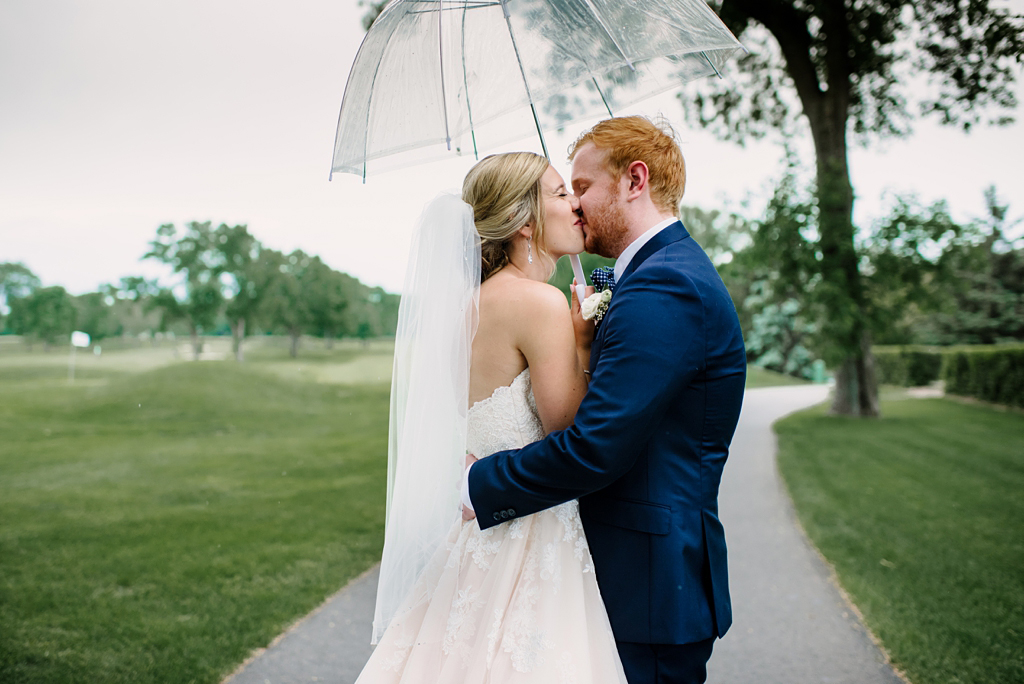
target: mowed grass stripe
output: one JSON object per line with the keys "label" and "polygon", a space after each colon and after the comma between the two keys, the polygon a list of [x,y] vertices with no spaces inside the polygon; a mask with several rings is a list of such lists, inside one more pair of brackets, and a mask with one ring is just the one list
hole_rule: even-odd
{"label": "mowed grass stripe", "polygon": [[779,464],[807,533],[836,569],[840,579],[895,662],[914,682],[1013,683],[1024,681],[1024,455],[1024,416],[943,400],[884,402],[882,421],[830,418],[821,407],[792,416],[775,425],[779,436]]}
{"label": "mowed grass stripe", "polygon": [[334,386],[287,382],[253,368],[227,362],[173,365],[136,375],[109,374],[107,386],[61,386],[54,382],[60,368],[38,367],[39,382],[27,385],[23,368],[16,383],[4,383],[7,367],[0,370],[0,594],[0,682],[213,682],[380,557],[386,464],[387,386]]}

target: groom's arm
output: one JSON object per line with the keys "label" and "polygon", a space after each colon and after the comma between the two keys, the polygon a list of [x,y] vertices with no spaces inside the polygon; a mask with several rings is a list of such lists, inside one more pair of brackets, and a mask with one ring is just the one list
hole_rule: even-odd
{"label": "groom's arm", "polygon": [[653,265],[637,272],[615,294],[616,302],[602,324],[608,326],[597,366],[573,426],[518,450],[499,452],[477,462],[469,471],[469,494],[481,529],[548,508],[608,486],[631,468],[677,392],[697,375],[704,361],[706,307],[693,281],[673,269]]}

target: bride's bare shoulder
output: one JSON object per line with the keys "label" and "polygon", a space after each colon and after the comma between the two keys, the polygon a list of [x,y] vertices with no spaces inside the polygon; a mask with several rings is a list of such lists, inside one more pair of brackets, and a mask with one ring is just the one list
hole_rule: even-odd
{"label": "bride's bare shoulder", "polygon": [[508,314],[526,313],[558,315],[559,314],[568,314],[568,306],[565,296],[555,287],[543,282],[509,276],[504,277],[499,273],[483,283],[481,287],[481,309],[493,308]]}

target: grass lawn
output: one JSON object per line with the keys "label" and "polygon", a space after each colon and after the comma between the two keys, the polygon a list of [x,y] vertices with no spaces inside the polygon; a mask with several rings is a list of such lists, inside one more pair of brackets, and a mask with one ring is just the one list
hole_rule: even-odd
{"label": "grass lawn", "polygon": [[[217,682],[255,649],[378,560],[383,536],[388,384],[332,384],[287,378],[281,369],[315,360],[279,358],[271,351],[256,353],[244,366],[233,362],[176,363],[164,350],[105,353],[101,359],[81,358],[74,386],[67,385],[66,354],[0,356],[0,682]],[[331,374],[357,354],[348,348],[313,356]]]}
{"label": "grass lawn", "polygon": [[882,421],[830,418],[821,407],[786,418],[775,426],[779,437],[779,465],[806,531],[836,569],[840,580],[896,664],[914,683],[1019,684],[1024,678],[1024,416],[938,399],[883,402]]}
{"label": "grass lawn", "polygon": [[747,365],[746,389],[752,389],[764,387],[768,387],[809,384],[808,381],[773,371],[753,365]]}

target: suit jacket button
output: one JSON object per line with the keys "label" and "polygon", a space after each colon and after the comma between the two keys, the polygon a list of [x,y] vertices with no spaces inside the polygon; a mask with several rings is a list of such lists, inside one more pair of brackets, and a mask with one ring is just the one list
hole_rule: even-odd
{"label": "suit jacket button", "polygon": [[501,519],[507,519],[508,517],[508,512],[505,510],[504,510],[500,512],[500,515]]}
{"label": "suit jacket button", "polygon": [[500,514],[498,512],[494,512],[493,514],[493,518],[495,521],[499,521],[501,518]]}
{"label": "suit jacket button", "polygon": [[508,512],[511,518],[516,516],[516,514],[515,510],[510,508],[509,510],[508,508]]}

